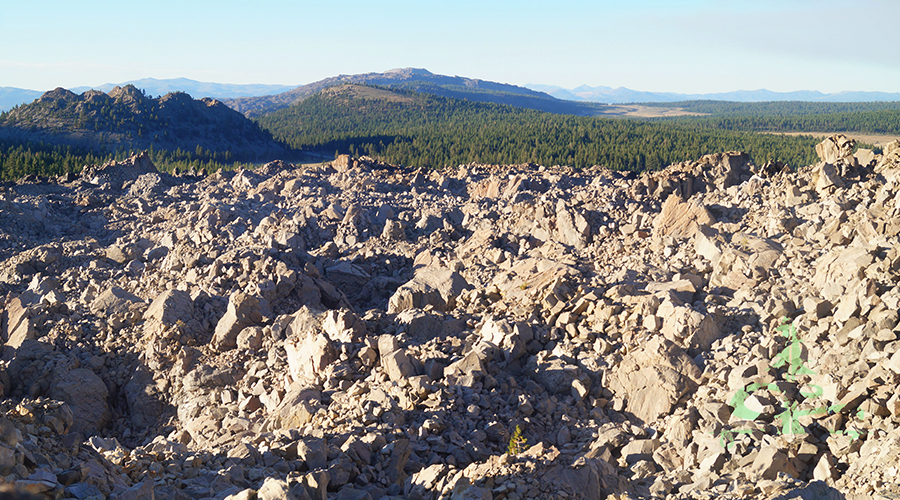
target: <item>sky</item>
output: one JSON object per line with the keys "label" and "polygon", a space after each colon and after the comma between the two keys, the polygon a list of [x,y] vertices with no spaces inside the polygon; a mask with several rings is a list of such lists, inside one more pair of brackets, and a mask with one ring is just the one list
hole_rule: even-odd
{"label": "sky", "polygon": [[519,85],[540,84],[572,88],[582,85],[619,87],[658,92],[703,93],[764,89],[782,92],[798,90],[900,92],[900,30],[896,29],[900,6],[896,0],[741,0],[629,1],[351,0],[304,1],[160,0],[149,2],[90,0],[7,0],[0,12],[0,86],[44,91],[57,87],[99,86],[150,77],[160,79],[182,77],[205,82],[240,84],[256,83],[301,85],[337,75],[377,72],[406,67],[425,68],[432,72]]}

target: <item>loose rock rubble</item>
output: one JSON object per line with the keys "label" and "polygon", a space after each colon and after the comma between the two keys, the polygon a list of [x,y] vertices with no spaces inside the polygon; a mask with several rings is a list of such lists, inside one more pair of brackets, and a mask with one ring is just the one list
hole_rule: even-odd
{"label": "loose rock rubble", "polygon": [[900,346],[898,320],[900,143],[876,155],[837,135],[816,148],[823,162],[794,171],[779,164],[756,167],[741,152],[710,155],[634,179],[600,168],[467,165],[439,171],[411,170],[359,157],[306,168],[275,161],[255,170],[175,177],[155,172],[145,154],[51,182],[0,185],[0,275],[2,322],[0,486],[49,498],[381,499],[900,498]]}

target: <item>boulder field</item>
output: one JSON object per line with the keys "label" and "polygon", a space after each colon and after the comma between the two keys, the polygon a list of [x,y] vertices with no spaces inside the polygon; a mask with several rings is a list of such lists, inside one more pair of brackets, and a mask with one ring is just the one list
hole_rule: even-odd
{"label": "boulder field", "polygon": [[327,164],[303,167],[276,161],[252,170],[174,176],[157,172],[145,154],[52,180],[33,178],[0,185],[0,487],[4,494],[42,498],[379,500],[384,499],[831,499],[900,498],[900,288],[900,142],[876,155],[837,135],[818,145],[819,164],[793,169],[775,162],[757,166],[742,152],[719,153],[635,177],[597,168],[467,165],[440,170],[417,170],[344,155]]}

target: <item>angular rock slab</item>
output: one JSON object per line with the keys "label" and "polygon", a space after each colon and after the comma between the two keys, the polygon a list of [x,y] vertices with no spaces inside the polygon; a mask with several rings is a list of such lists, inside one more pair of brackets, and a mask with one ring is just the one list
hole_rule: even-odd
{"label": "angular rock slab", "polygon": [[430,304],[438,312],[445,312],[452,309],[455,305],[456,299],[462,291],[472,288],[464,278],[456,272],[449,269],[431,267],[418,270],[414,278],[399,288],[389,300],[388,309],[388,314],[395,314],[408,309],[416,308],[423,309]]}
{"label": "angular rock slab", "polygon": [[680,347],[668,340],[657,337],[651,340],[643,347],[629,353],[612,373],[608,381],[609,388],[619,396],[627,399],[627,411],[646,422],[651,422],[662,416],[669,414],[682,397],[697,388],[701,379],[701,371],[689,356]]}
{"label": "angular rock slab", "polygon": [[217,324],[212,341],[212,347],[220,352],[237,347],[237,337],[241,330],[249,326],[260,324],[263,318],[260,309],[260,303],[259,299],[239,291],[230,296],[226,312]]}
{"label": "angular rock slab", "polygon": [[95,433],[104,427],[108,422],[111,415],[107,404],[108,390],[106,384],[90,369],[78,368],[56,377],[50,388],[50,397],[67,403],[73,412],[74,420],[73,430],[87,434]]}
{"label": "angular rock slab", "polygon": [[685,202],[677,194],[672,194],[666,200],[661,208],[661,213],[653,220],[653,233],[654,237],[671,236],[678,239],[694,237],[701,225],[711,225],[717,222],[707,209],[693,202]]}

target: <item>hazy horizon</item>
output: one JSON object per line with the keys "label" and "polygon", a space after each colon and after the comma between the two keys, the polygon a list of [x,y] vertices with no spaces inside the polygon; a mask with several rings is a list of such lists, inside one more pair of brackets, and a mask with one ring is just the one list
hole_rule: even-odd
{"label": "hazy horizon", "polygon": [[[662,88],[655,89],[633,88],[624,86],[596,85],[584,84],[568,87],[542,82],[511,83],[507,82],[496,82],[509,84],[531,89],[541,87],[560,89],[571,91],[582,89],[597,89],[604,88],[612,90],[624,89],[652,93],[671,93],[687,95],[702,94],[713,94],[743,92],[766,91],[781,93],[804,92],[820,92],[824,94],[837,94],[845,92],[873,92],[900,93],[900,90],[896,91],[845,89],[833,92],[824,92],[817,88],[800,88],[788,90],[778,91],[767,88],[736,88],[712,92],[677,92]],[[117,85],[132,84],[141,81],[151,80],[161,82],[168,82],[180,80],[188,81],[198,84],[242,86],[249,87],[253,86],[280,87],[294,88],[316,82],[326,78],[351,74],[344,72],[327,76],[318,80],[294,83],[264,82],[238,83],[226,81],[203,81],[185,77],[159,78],[149,76],[123,81],[109,81],[101,83],[85,83],[68,87],[63,86],[49,87],[44,89],[19,87],[8,85],[0,85],[0,88],[10,88],[43,92],[50,91],[60,87],[73,91],[77,89],[79,92],[89,89],[97,89]],[[444,75],[484,80],[477,75]],[[373,71],[368,73],[384,73],[398,68],[388,68],[382,71]]]}
{"label": "hazy horizon", "polygon": [[420,67],[438,74],[455,75],[517,85],[540,84],[572,89],[583,85],[690,94],[715,93],[760,89],[781,92],[812,90],[828,93],[847,91],[900,92],[900,56],[895,49],[900,37],[891,25],[900,13],[900,4],[883,0],[863,0],[852,5],[860,20],[846,37],[846,3],[804,0],[743,3],[696,0],[673,2],[642,0],[627,3],[570,1],[549,5],[532,1],[440,4],[397,0],[375,3],[348,0],[328,3],[263,1],[250,8],[239,2],[158,2],[152,7],[95,0],[72,4],[39,0],[8,5],[0,20],[0,86],[39,90],[93,86],[149,78],[244,84],[302,85],[335,75],[380,72],[399,67]]}

